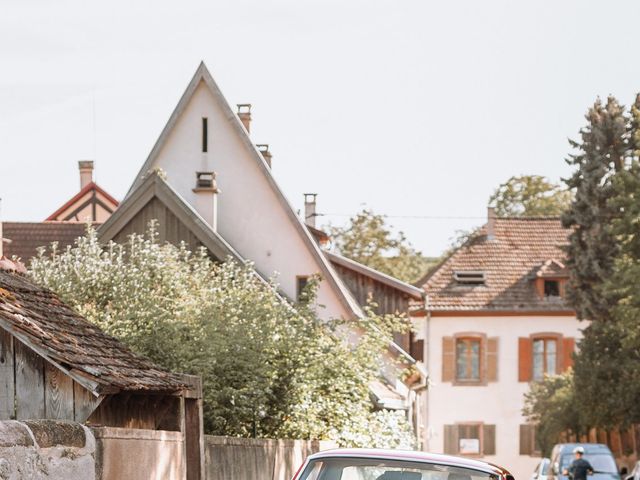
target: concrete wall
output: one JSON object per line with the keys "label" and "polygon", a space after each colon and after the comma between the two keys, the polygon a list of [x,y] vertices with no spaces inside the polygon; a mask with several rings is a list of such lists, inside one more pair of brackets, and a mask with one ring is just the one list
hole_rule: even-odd
{"label": "concrete wall", "polygon": [[[481,317],[468,316],[450,317],[432,317],[428,327],[425,320],[421,320],[421,337],[425,339],[425,357],[432,384],[429,390],[425,426],[423,431],[424,449],[436,453],[442,453],[444,449],[444,425],[478,422],[495,426],[496,456],[486,456],[481,459],[502,465],[507,468],[518,478],[529,478],[540,458],[519,454],[519,427],[527,422],[522,413],[525,392],[529,390],[529,384],[518,380],[518,338],[542,332],[555,332],[567,337],[581,338],[581,330],[587,325],[570,316],[511,316]],[[475,386],[464,386],[442,381],[442,338],[462,332],[475,332],[491,337],[498,337],[497,381]]]}
{"label": "concrete wall", "polygon": [[293,440],[252,439],[209,436],[205,436],[205,462],[206,480],[290,480],[308,455],[315,452],[336,447],[332,442]]}
{"label": "concrete wall", "polygon": [[96,468],[99,480],[117,480],[128,479],[151,480],[165,480],[184,479],[186,475],[183,434],[179,432],[144,430],[104,427],[92,428],[96,439]]}
{"label": "concrete wall", "polygon": [[96,480],[94,455],[95,451],[95,440],[90,430],[80,424],[45,420],[43,421],[0,421],[0,480],[9,480],[27,479],[34,480],[46,479],[57,480]]}

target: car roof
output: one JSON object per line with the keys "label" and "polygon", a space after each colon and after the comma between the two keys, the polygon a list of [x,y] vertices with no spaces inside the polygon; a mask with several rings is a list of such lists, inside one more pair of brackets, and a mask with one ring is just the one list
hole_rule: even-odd
{"label": "car roof", "polygon": [[610,453],[610,449],[607,445],[599,443],[566,443],[564,444],[558,444],[557,446],[561,453],[566,453],[567,450],[573,451],[572,450],[577,447],[582,447],[585,449],[585,453],[591,452],[602,451]]}
{"label": "car roof", "polygon": [[338,458],[342,457],[365,458],[371,458],[389,460],[402,460],[452,466],[476,470],[492,474],[503,475],[510,475],[508,471],[504,468],[487,462],[471,459],[445,455],[405,450],[371,449],[333,449],[323,451],[309,456],[309,460],[314,460],[326,458]]}

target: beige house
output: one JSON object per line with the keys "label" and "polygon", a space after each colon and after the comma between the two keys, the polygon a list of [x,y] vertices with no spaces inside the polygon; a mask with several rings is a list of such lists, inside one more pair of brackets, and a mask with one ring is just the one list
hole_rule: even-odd
{"label": "beige house", "polygon": [[496,218],[490,208],[487,224],[419,283],[426,294],[426,303],[412,314],[425,347],[425,365],[430,374],[431,385],[426,396],[421,436],[425,450],[483,458],[508,466],[518,479],[530,475],[538,461],[535,443],[535,430],[522,415],[525,394],[531,382],[565,371],[572,363],[572,354],[583,327],[564,300],[565,283],[567,278],[562,247],[567,243],[567,233],[557,218]]}

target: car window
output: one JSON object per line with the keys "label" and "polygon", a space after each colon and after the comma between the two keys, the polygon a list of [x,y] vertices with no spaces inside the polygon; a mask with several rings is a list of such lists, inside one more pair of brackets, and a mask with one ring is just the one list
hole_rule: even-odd
{"label": "car window", "polygon": [[550,466],[550,462],[547,460],[546,460],[541,463],[541,475],[548,475],[549,468]]}
{"label": "car window", "polygon": [[[610,454],[604,453],[593,454],[585,453],[583,457],[586,460],[590,463],[595,472],[608,473],[618,474],[618,470],[614,460]],[[569,455],[563,455],[561,463],[561,471],[569,467],[574,458],[570,453]]]}

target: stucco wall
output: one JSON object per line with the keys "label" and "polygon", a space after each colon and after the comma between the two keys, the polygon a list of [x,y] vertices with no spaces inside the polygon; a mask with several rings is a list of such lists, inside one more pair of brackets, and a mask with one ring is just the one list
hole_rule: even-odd
{"label": "stucco wall", "polygon": [[75,423],[51,421],[1,421],[0,426],[0,480],[30,479],[35,480],[45,479],[58,480],[96,480],[94,455],[95,451],[95,441],[91,432],[85,427]]}
{"label": "stucco wall", "polygon": [[307,456],[318,451],[336,447],[332,442],[293,440],[252,439],[209,436],[205,436],[206,480],[289,480],[297,471]]}
{"label": "stucco wall", "polygon": [[[424,433],[425,449],[437,453],[442,453],[444,449],[444,426],[464,422],[480,422],[496,426],[496,455],[482,457],[488,461],[498,463],[508,468],[518,478],[528,478],[540,458],[519,454],[519,427],[527,422],[522,413],[525,392],[530,388],[528,383],[518,381],[518,338],[542,332],[555,332],[567,337],[581,338],[580,330],[587,325],[570,316],[508,316],[486,317],[461,316],[457,317],[432,317],[427,331],[426,320],[422,320],[422,336],[427,337],[425,356],[432,384],[429,390]],[[451,383],[442,382],[442,338],[462,332],[473,332],[499,338],[498,357],[498,381],[478,386],[458,386]]]}
{"label": "stucco wall", "polygon": [[142,430],[106,427],[92,428],[96,439],[96,467],[99,480],[143,479],[148,480],[171,480],[184,479],[186,474],[184,456],[183,436],[181,432]]}
{"label": "stucco wall", "polygon": [[[311,247],[294,224],[287,211],[289,207],[282,204],[252,153],[242,141],[240,136],[220,106],[221,99],[216,99],[205,84],[201,82],[152,166],[166,170],[168,183],[189,203],[197,208],[197,197],[193,190],[196,179],[195,171],[217,171],[217,183],[220,190],[218,197],[218,231],[243,257],[254,262],[257,270],[265,277],[271,277],[276,271],[279,275],[277,280],[285,294],[291,298],[296,297],[296,275],[311,275],[322,272],[318,262],[311,253]],[[318,292],[318,305],[325,305],[318,313],[324,318],[350,316],[332,286],[326,281],[320,284]],[[207,154],[201,151],[201,128],[203,116],[208,118],[209,146]],[[205,216],[207,212],[198,212]]]}

